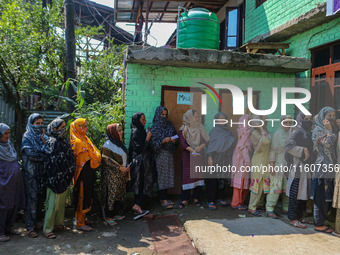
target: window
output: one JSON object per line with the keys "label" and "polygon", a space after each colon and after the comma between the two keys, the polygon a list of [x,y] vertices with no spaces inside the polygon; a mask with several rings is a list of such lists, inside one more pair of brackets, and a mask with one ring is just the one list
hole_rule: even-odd
{"label": "window", "polygon": [[267,1],[268,0],[256,0],[256,8],[263,4],[263,3]]}
{"label": "window", "polygon": [[312,97],[310,105],[311,112],[314,114],[317,114],[319,110],[325,106],[329,106],[335,108],[337,111],[337,118],[340,118],[340,41],[335,41],[335,42],[321,46],[311,49],[312,63],[312,82],[311,87]]}
{"label": "window", "polygon": [[226,10],[226,17],[225,21],[220,25],[224,27],[222,27],[221,30],[221,45],[220,49],[228,49],[230,50],[235,49],[241,46],[242,40],[242,26],[243,14],[241,13],[243,9],[241,4],[241,6],[237,7],[227,7]]}

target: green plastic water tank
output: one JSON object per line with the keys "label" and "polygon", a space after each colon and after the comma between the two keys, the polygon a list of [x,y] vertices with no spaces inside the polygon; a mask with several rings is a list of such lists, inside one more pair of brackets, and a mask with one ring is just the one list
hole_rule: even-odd
{"label": "green plastic water tank", "polygon": [[220,25],[219,21],[215,13],[210,12],[204,8],[194,8],[186,12],[182,13],[179,21],[178,30],[178,48],[186,48],[209,49],[219,49]]}

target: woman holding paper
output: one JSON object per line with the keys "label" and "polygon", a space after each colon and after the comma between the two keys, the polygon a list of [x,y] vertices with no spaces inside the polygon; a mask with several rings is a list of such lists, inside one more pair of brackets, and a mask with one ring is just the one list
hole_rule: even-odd
{"label": "woman holding paper", "polygon": [[209,136],[203,125],[200,122],[200,118],[198,112],[190,108],[183,116],[183,122],[179,132],[179,136],[183,147],[182,158],[182,169],[183,173],[182,184],[182,201],[179,205],[179,208],[184,208],[188,203],[190,195],[190,191],[193,190],[193,196],[194,202],[196,206],[201,206],[200,199],[201,190],[201,186],[204,186],[204,182],[203,178],[192,178],[191,175],[190,170],[196,166],[204,166],[204,148],[207,144],[209,140]]}
{"label": "woman holding paper", "polygon": [[122,126],[117,123],[107,125],[106,132],[107,139],[102,148],[102,164],[103,168],[101,175],[101,195],[102,205],[105,205],[106,222],[110,225],[114,225],[116,224],[115,220],[120,220],[126,217],[118,215],[120,204],[125,198],[126,190],[126,183],[129,179],[130,175],[130,167],[127,160],[128,154],[127,149],[122,141],[123,141],[123,133]]}
{"label": "woman holding paper", "polygon": [[153,125],[151,128],[151,133],[153,134],[151,138],[151,142],[155,155],[155,159],[156,165],[158,186],[161,206],[167,209],[173,209],[173,203],[167,197],[167,189],[174,187],[174,157],[173,155],[176,149],[176,145],[178,144],[178,137],[175,129],[172,123],[168,119],[168,110],[163,106],[159,106],[156,110],[153,121]]}

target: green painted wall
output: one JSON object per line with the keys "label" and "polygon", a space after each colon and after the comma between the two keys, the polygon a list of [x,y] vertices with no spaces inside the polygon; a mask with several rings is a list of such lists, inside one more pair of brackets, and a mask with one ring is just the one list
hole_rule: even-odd
{"label": "green painted wall", "polygon": [[319,4],[326,2],[325,0],[268,0],[258,7],[256,9],[256,0],[245,0],[246,4],[246,8],[245,31],[245,43],[252,39],[284,24],[291,20],[291,19],[296,18],[314,8]]}
{"label": "green painted wall", "polygon": [[[183,68],[164,66],[160,66],[133,64],[127,64],[126,109],[125,143],[128,144],[131,131],[130,126],[132,115],[136,112],[144,112],[146,116],[147,126],[151,127],[155,109],[161,104],[161,89],[162,85],[188,87],[197,83],[196,81],[206,82],[210,85],[225,83],[229,83],[230,79],[235,79],[233,84],[245,90],[249,87],[253,87],[254,91],[260,91],[259,100],[259,109],[269,109],[272,104],[272,87],[295,86],[295,75],[289,74],[237,71],[226,70],[204,69]],[[213,100],[207,96],[208,112],[213,112],[215,114],[206,116],[205,120],[208,131],[212,128],[213,118],[218,109],[214,104]],[[275,118],[280,118],[280,106],[279,104],[276,113],[268,117]],[[287,112],[293,115],[293,108],[289,107]],[[154,86],[154,94],[151,93]],[[274,130],[269,128],[270,132]],[[244,80],[240,80],[241,76]]]}

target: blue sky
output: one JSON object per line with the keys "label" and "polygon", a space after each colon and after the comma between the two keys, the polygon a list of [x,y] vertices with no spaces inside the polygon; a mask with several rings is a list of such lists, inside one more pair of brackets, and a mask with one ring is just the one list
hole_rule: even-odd
{"label": "blue sky", "polygon": [[[150,31],[151,35],[156,38],[156,40],[151,37],[150,35],[148,38],[148,44],[151,45],[159,47],[164,45],[176,28],[176,24],[162,23],[154,23]],[[129,26],[125,23],[117,23],[116,25],[133,34],[134,32],[134,27],[132,23],[131,22]],[[91,0],[93,1],[110,7],[114,7],[114,0]],[[143,31],[144,33],[144,29],[143,27]]]}

